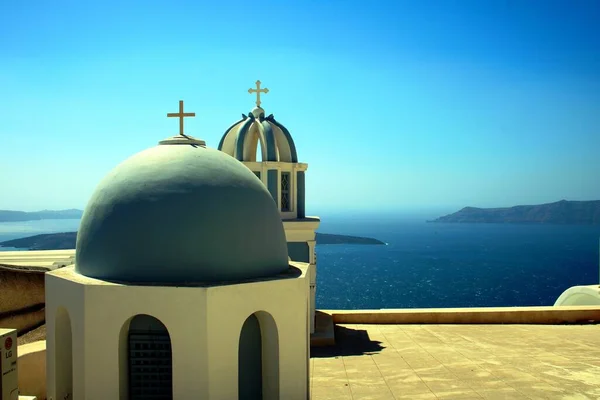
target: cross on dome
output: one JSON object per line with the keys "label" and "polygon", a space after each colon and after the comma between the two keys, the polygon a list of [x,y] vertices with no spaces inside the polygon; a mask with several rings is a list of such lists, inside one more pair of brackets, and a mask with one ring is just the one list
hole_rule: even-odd
{"label": "cross on dome", "polygon": [[265,94],[269,92],[269,89],[267,88],[262,89],[260,88],[261,82],[262,81],[258,80],[256,82],[256,89],[251,89],[253,88],[248,89],[249,94],[256,93],[257,98],[256,101],[256,106],[260,108],[261,103],[260,96],[261,93],[265,93]]}
{"label": "cross on dome", "polygon": [[195,117],[195,113],[192,112],[184,113],[184,109],[183,100],[179,100],[179,112],[177,113],[167,113],[167,117],[178,117],[179,119],[179,135],[184,136],[184,117]]}

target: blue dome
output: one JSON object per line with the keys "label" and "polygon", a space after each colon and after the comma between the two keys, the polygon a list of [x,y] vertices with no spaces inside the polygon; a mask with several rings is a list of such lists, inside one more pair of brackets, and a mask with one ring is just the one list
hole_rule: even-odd
{"label": "blue dome", "polygon": [[298,158],[294,142],[290,133],[283,125],[276,121],[272,114],[266,117],[263,109],[259,107],[255,107],[248,115],[242,114],[242,119],[233,124],[224,134],[219,144],[218,149],[232,156],[240,161],[256,161],[256,153],[257,145],[260,141],[262,152],[262,161],[268,161],[298,163]]}
{"label": "blue dome", "polygon": [[279,274],[288,268],[288,257],[285,233],[278,209],[269,192],[250,170],[237,160],[220,151],[198,146],[179,138],[134,155],[113,169],[100,183],[93,194],[84,212],[77,238],[75,262],[75,271],[90,277],[112,281],[166,284],[213,282],[252,279]]}

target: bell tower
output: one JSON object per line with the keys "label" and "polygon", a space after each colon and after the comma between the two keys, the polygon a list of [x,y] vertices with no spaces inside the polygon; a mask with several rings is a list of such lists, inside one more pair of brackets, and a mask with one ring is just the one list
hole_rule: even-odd
{"label": "bell tower", "polygon": [[261,95],[269,92],[269,88],[261,88],[261,82],[256,80],[256,88],[247,89],[250,94],[256,94],[256,106],[247,115],[242,113],[242,118],[227,129],[220,142],[218,148],[246,165],[268,189],[278,207],[285,229],[289,255],[292,260],[309,263],[311,297],[310,306],[310,323],[311,333],[314,333],[316,278],[315,234],[320,222],[319,217],[307,217],[305,210],[305,174],[309,164],[299,162],[295,145],[289,130],[275,119],[273,114],[266,116],[265,111],[261,106]]}

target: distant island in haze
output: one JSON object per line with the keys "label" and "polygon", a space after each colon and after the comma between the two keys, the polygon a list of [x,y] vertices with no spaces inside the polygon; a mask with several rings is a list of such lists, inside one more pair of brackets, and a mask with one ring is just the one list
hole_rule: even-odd
{"label": "distant island in haze", "polygon": [[[0,242],[0,247],[12,247],[21,249],[38,250],[52,250],[75,249],[77,232],[64,232],[62,233],[42,234]],[[377,239],[362,237],[320,233],[316,232],[316,240],[317,244],[350,244],[373,245],[384,245],[387,244]]]}
{"label": "distant island in haze", "polygon": [[600,200],[590,201],[572,201],[562,200],[557,202],[538,205],[525,205],[503,208],[486,208],[466,207],[452,214],[447,215],[428,222],[443,223],[522,223],[557,224],[600,225]]}
{"label": "distant island in haze", "polygon": [[355,244],[378,245],[385,245],[386,243],[381,241],[377,239],[364,237],[353,236],[333,234],[322,233],[316,232],[316,244]]}
{"label": "distant island in haze", "polygon": [[82,217],[83,211],[76,209],[68,209],[66,210],[61,210],[55,211],[49,210],[45,210],[33,212],[18,211],[4,210],[0,210],[0,222],[10,222],[27,221],[51,219],[78,219]]}
{"label": "distant island in haze", "polygon": [[[74,249],[76,244],[76,240],[77,232],[64,232],[60,233],[42,234],[0,242],[0,247],[12,247],[21,249],[38,250],[51,250]],[[76,209],[53,211],[47,210],[36,212],[31,212],[0,210],[0,222],[10,222],[27,221],[49,219],[80,219],[84,211]],[[373,238],[322,233],[316,232],[316,244],[350,244],[373,245],[385,245],[386,243]]]}

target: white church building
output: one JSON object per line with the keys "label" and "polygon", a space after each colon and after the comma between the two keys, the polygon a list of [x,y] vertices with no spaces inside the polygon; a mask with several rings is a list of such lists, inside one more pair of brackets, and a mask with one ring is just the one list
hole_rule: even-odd
{"label": "white church building", "polygon": [[[99,184],[85,209],[77,237],[75,264],[46,274],[47,374],[48,399],[261,399],[307,399],[309,395],[309,345],[314,299],[314,232],[320,220],[304,217],[304,173],[306,165],[297,162],[294,145],[288,131],[257,107],[250,115],[227,131],[218,150],[207,148],[204,142],[183,133],[183,117],[194,115],[184,112],[180,101],[180,112],[168,115],[180,117],[180,134],[162,141],[157,146],[134,155],[114,168]],[[258,164],[250,151],[261,140],[264,160]]]}

